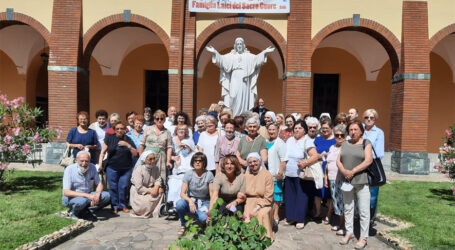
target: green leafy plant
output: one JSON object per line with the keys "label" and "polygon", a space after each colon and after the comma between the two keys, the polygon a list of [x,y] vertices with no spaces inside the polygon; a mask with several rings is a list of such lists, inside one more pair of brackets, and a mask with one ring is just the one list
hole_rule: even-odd
{"label": "green leafy plant", "polygon": [[[445,130],[445,137],[443,138],[444,144],[439,148],[440,150],[439,158],[440,162],[435,164],[434,168],[440,172],[444,172],[446,177],[452,179],[452,181],[455,181],[455,129],[455,125],[452,126]],[[455,185],[450,188],[455,196]]]}
{"label": "green leafy plant", "polygon": [[219,207],[225,203],[221,198],[217,199],[217,200],[209,214],[210,219],[205,229],[196,223],[195,220],[186,216],[185,218],[187,219],[185,236],[177,240],[175,244],[171,245],[169,249],[194,249],[198,250],[209,249],[227,249],[231,250],[240,249],[265,249],[271,245],[271,240],[266,236],[266,228],[260,225],[257,218],[252,218],[248,223],[244,220],[245,218],[239,210],[232,216],[227,216],[219,213]]}

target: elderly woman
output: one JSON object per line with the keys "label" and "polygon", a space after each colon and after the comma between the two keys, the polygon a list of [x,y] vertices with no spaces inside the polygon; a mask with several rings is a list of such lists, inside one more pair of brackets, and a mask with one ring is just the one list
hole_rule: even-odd
{"label": "elderly woman", "polygon": [[358,241],[355,245],[355,249],[363,249],[366,245],[369,231],[370,207],[370,192],[368,182],[368,177],[365,171],[372,162],[372,143],[367,139],[363,139],[364,129],[360,121],[354,120],[348,124],[347,130],[351,139],[344,142],[341,147],[341,151],[337,161],[337,166],[340,172],[343,176],[343,184],[341,188],[343,191],[344,209],[346,229],[346,234],[339,244],[344,245],[349,243],[350,239],[354,238],[354,208],[355,204],[353,196],[357,196],[357,205],[359,209],[360,221],[360,237]]}
{"label": "elderly woman", "polygon": [[206,131],[203,132],[200,137],[197,145],[199,152],[203,152],[206,156],[207,160],[207,170],[211,171],[214,176],[216,172],[215,155],[215,146],[218,139],[220,133],[217,129],[217,121],[214,117],[209,115],[206,120]]}
{"label": "elderly woman", "polygon": [[218,174],[220,170],[219,166],[220,160],[226,156],[231,155],[235,155],[236,152],[241,139],[237,137],[235,137],[234,133],[234,129],[235,123],[233,119],[230,119],[225,122],[225,135],[223,136],[219,136],[216,143],[215,148],[215,159],[217,174]]}
{"label": "elderly woman", "polygon": [[265,138],[258,134],[259,122],[258,118],[252,117],[246,121],[246,126],[248,130],[248,135],[242,138],[237,149],[236,155],[241,165],[245,169],[248,165],[246,160],[248,155],[253,152],[256,152],[260,154],[263,161],[267,163],[267,150]]}
{"label": "elderly woman", "polygon": [[[330,118],[323,116],[320,122],[321,126],[321,136],[316,137],[314,140],[314,144],[319,155],[319,160],[323,161],[322,168],[322,172],[325,173],[326,166],[327,162],[326,161],[327,153],[332,145],[336,144],[336,141],[332,132],[333,127]],[[330,199],[330,192],[323,187],[321,190],[318,190],[314,200],[316,209],[314,217],[320,217],[321,199]],[[327,226],[329,223],[329,216],[325,216],[324,222]]]}
{"label": "elderly woman", "polygon": [[286,129],[285,120],[285,118],[283,114],[282,113],[278,113],[276,116],[276,121],[279,127],[279,131],[284,130],[282,129]]}
{"label": "elderly woman", "polygon": [[119,123],[121,119],[119,114],[117,113],[113,113],[109,116],[109,120],[110,128],[106,131],[106,135],[109,134],[115,134],[115,131],[114,126],[118,123]]}
{"label": "elderly woman", "polygon": [[339,218],[339,225],[332,227],[332,231],[337,231],[336,234],[341,236],[345,234],[344,216],[344,212],[343,207],[344,206],[341,188],[342,183],[341,179],[342,179],[337,167],[336,162],[339,155],[342,143],[345,141],[346,135],[346,125],[341,124],[334,127],[334,133],[336,144],[331,146],[328,152],[327,157],[327,165],[324,178],[324,185],[326,188],[330,188],[331,197],[328,201],[328,208],[327,217],[330,218],[332,217],[332,212],[334,211],[336,216]]}
{"label": "elderly woman", "polygon": [[306,138],[310,139],[314,142],[315,139],[318,135],[320,123],[318,119],[314,117],[308,117],[305,121],[307,125],[308,129],[308,134],[307,132]]}
{"label": "elderly woman", "polygon": [[[89,121],[88,119],[89,117],[87,112],[81,110],[76,117],[78,126],[71,129],[67,136],[66,142],[66,146],[71,148],[74,158],[76,158],[77,153],[82,150],[87,150],[94,153],[98,148],[98,137],[96,131],[88,128]],[[92,162],[93,164],[96,157],[93,157]]]}
{"label": "elderly woman", "polygon": [[[145,120],[143,116],[141,115],[135,115],[134,118],[133,125],[133,129],[131,130],[127,133],[126,134],[134,143],[136,148],[139,149],[140,147],[140,142],[144,133],[143,128]],[[133,165],[135,165],[138,159],[138,157],[134,157],[133,160]]]}
{"label": "elderly woman", "polygon": [[[374,109],[369,109],[363,112],[365,133],[363,134],[363,138],[367,139],[371,142],[376,154],[373,155],[374,158],[378,158],[380,159],[384,157],[384,132],[374,124],[378,119],[378,112]],[[370,193],[371,197],[370,206],[370,225],[375,227],[375,223],[377,208],[377,202],[379,190],[379,187],[370,187]]]}
{"label": "elderly woman", "polygon": [[206,115],[201,115],[197,117],[195,121],[197,127],[192,137],[195,144],[197,144],[200,136],[202,132],[204,132],[206,128],[205,125],[205,121],[207,117]]}
{"label": "elderly woman", "polygon": [[346,113],[342,112],[338,114],[337,115],[335,118],[334,122],[335,126],[338,125],[343,124],[341,125],[347,126],[349,119],[348,115]]}
{"label": "elderly woman", "polygon": [[247,132],[245,130],[245,118],[242,116],[237,116],[234,118],[235,124],[235,131],[234,133],[236,137],[241,138],[245,137],[247,134]]}
{"label": "elderly woman", "polygon": [[225,124],[227,120],[231,119],[233,114],[232,115],[232,110],[228,108],[226,108],[219,114],[218,129],[221,135],[224,135],[225,131]]}
{"label": "elderly woman", "polygon": [[274,233],[272,229],[273,221],[273,211],[272,207],[274,186],[273,185],[273,176],[265,169],[264,164],[259,153],[254,152],[247,155],[248,167],[245,175],[246,185],[245,191],[246,193],[246,202],[244,212],[247,221],[254,217],[258,219],[259,223],[267,229],[266,236],[274,240]]}
{"label": "elderly woman", "polygon": [[157,153],[159,161],[158,160],[157,165],[160,169],[163,178],[165,171],[165,166],[172,167],[171,161],[172,151],[172,142],[171,133],[164,127],[164,123],[166,115],[163,111],[157,110],[153,115],[155,124],[145,128],[144,133],[141,140],[139,151],[140,155],[145,150],[151,150]]}
{"label": "elderly woman", "polygon": [[279,213],[278,215],[280,205],[283,200],[283,185],[284,173],[286,165],[287,160],[286,149],[286,143],[278,137],[278,133],[279,127],[277,123],[272,123],[267,125],[269,135],[269,139],[266,140],[266,142],[268,153],[268,169],[273,176],[274,184],[274,195],[273,197],[274,201],[273,205],[274,215],[274,226],[277,227],[279,222]]}
{"label": "elderly woman", "polygon": [[212,190],[214,177],[211,171],[207,171],[207,157],[201,152],[194,154],[191,160],[191,164],[194,169],[186,172],[183,179],[183,183],[181,189],[181,199],[177,202],[176,207],[181,223],[181,227],[178,233],[181,237],[185,231],[185,222],[186,224],[185,216],[190,213],[196,216],[198,221],[201,223],[205,223],[207,217],[206,213],[209,211],[210,199],[210,195]]}
{"label": "elderly woman", "polygon": [[126,113],[126,120],[128,125],[127,126],[127,132],[132,131],[134,128],[134,123],[135,117],[137,114],[137,112],[133,111],[129,111],[131,112]]}
{"label": "elderly woman", "polygon": [[181,149],[180,144],[181,146],[181,141],[185,139],[191,139],[189,136],[188,130],[188,126],[184,124],[180,124],[176,126],[174,131],[175,137],[174,135],[172,139],[173,147],[173,156],[171,159],[175,161],[174,156],[178,156],[180,152]]}
{"label": "elderly woman", "polygon": [[221,160],[220,167],[220,173],[215,176],[213,187],[212,195],[210,201],[210,211],[218,198],[222,198],[224,200],[224,204],[220,207],[219,212],[222,214],[232,215],[235,211],[239,210],[243,212],[244,208],[244,203],[246,198],[245,193],[245,177],[241,170],[240,164],[237,158],[233,155],[228,155]]}
{"label": "elderly woman", "polygon": [[267,125],[271,124],[276,122],[276,116],[274,112],[272,111],[268,111],[264,114],[264,118],[265,126],[260,126],[258,133],[263,137],[266,139],[270,138],[267,130]]}
{"label": "elderly woman", "polygon": [[142,161],[141,162],[140,166],[136,167],[133,172],[131,180],[130,199],[130,203],[132,207],[131,216],[136,217],[148,218],[157,216],[162,194],[164,191],[161,187],[162,180],[160,176],[160,170],[156,164],[157,160],[156,154],[152,151],[145,151],[140,157],[146,160]]}
{"label": "elderly woman", "polygon": [[191,125],[188,114],[185,114],[187,113],[180,111],[182,112],[177,112],[177,113],[174,118],[173,125],[169,128],[169,132],[170,130],[172,136],[175,136],[175,129],[177,126],[178,125],[187,125],[187,128],[189,136],[193,136],[192,135]]}
{"label": "elderly woman", "polygon": [[[294,136],[290,138],[286,141],[288,161],[286,165],[285,176],[285,191],[286,225],[292,225],[295,223],[296,229],[303,229],[307,213],[308,204],[311,202],[316,192],[316,187],[314,181],[300,179],[299,176],[300,172],[305,168],[310,166],[318,161],[318,155],[314,144],[312,140],[304,137],[308,130],[306,123],[299,119],[294,126]],[[308,158],[305,157],[305,152],[310,157]]]}
{"label": "elderly woman", "polygon": [[134,143],[126,134],[126,126],[120,122],[114,126],[115,131],[115,135],[108,135],[105,139],[105,143],[101,151],[99,160],[100,172],[104,166],[102,166],[102,160],[106,152],[108,152],[106,171],[112,208],[114,213],[118,213],[119,209],[126,213],[130,211],[127,207],[127,194],[130,183],[131,176],[133,168],[133,157],[137,156],[137,151]]}
{"label": "elderly woman", "polygon": [[290,114],[286,116],[285,120],[285,124],[286,128],[281,130],[279,136],[285,143],[289,138],[293,136],[294,125],[296,121],[293,115]]}

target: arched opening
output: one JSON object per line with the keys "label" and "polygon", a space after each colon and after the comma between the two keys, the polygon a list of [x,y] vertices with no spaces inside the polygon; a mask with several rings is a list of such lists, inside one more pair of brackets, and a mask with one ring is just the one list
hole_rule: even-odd
{"label": "arched opening", "polygon": [[38,118],[39,125],[44,124],[48,119],[48,89],[47,62],[49,50],[48,44],[46,40],[36,29],[29,25],[16,21],[0,21],[0,92],[8,95],[10,99],[23,96],[28,104],[33,107],[40,107],[43,111],[43,115]]}
{"label": "arched opening", "polygon": [[380,34],[370,29],[354,27],[346,27],[329,34],[320,41],[315,48],[312,58],[313,86],[313,115],[319,116],[321,112],[330,112],[332,116],[342,112],[347,113],[350,108],[356,108],[359,112],[360,120],[365,109],[375,108],[380,116],[375,125],[384,130],[386,150],[388,146],[388,136],[390,131],[391,97],[392,77],[398,70],[398,55],[391,44]]}
{"label": "arched opening", "polygon": [[440,40],[434,47],[430,54],[430,71],[431,73],[430,88],[429,119],[428,140],[428,151],[434,153],[438,152],[442,142],[441,138],[445,136],[444,132],[447,128],[455,123],[455,40],[455,33],[452,33]]}
{"label": "arched opening", "polygon": [[275,51],[269,54],[267,62],[261,67],[257,83],[258,98],[260,97],[264,98],[267,108],[278,113],[282,111],[283,74],[284,70],[283,48],[280,47],[274,39],[267,35],[267,32],[251,25],[230,25],[218,30],[206,39],[200,48],[197,61],[197,89],[196,93],[197,99],[196,106],[196,110],[205,107],[209,107],[211,103],[215,103],[222,99],[221,94],[221,86],[219,82],[220,76],[220,70],[211,60],[211,54],[203,48],[208,45],[212,46],[222,54],[229,53],[233,48],[235,38],[240,37],[244,39],[247,48],[252,54],[257,54],[269,46],[275,47]]}
{"label": "arched opening", "polygon": [[167,110],[168,100],[168,69],[169,59],[166,46],[155,32],[138,23],[115,23],[102,29],[92,37],[93,40],[89,41],[84,57],[90,72],[89,78],[90,112],[93,120],[96,110],[104,109],[109,113],[115,112],[120,114],[122,118],[130,111],[143,112],[145,106],[149,106],[153,110],[160,109]]}

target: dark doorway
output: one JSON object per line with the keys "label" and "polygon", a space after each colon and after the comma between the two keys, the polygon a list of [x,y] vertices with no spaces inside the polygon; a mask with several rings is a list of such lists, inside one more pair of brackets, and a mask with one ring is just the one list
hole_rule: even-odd
{"label": "dark doorway", "polygon": [[158,109],[160,109],[167,113],[168,105],[168,70],[145,70],[145,85],[146,97],[145,95],[146,100],[145,102],[146,106],[151,108],[153,112]]}
{"label": "dark doorway", "polygon": [[313,116],[319,118],[320,114],[324,112],[329,112],[333,120],[337,114],[338,108],[338,100],[339,78],[339,74],[314,74],[313,89]]}

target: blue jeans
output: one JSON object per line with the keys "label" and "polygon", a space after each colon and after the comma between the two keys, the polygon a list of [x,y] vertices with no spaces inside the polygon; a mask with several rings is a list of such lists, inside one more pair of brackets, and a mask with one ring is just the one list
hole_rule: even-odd
{"label": "blue jeans", "polygon": [[[177,201],[176,205],[176,209],[178,213],[181,222],[181,226],[185,226],[186,221],[184,216],[190,213],[189,203],[186,201],[182,199],[181,199]],[[198,219],[201,223],[205,223],[207,217],[206,213],[208,210],[210,203],[209,201],[202,201],[202,206],[203,207],[199,208],[197,202],[195,202],[197,210],[196,213]],[[204,207],[206,208],[202,210],[206,210],[207,211],[202,211],[200,210]]]}
{"label": "blue jeans", "polygon": [[107,180],[109,188],[109,192],[111,197],[111,205],[113,209],[122,209],[127,207],[127,195],[129,191],[131,175],[132,175],[133,168],[116,170],[109,167],[107,167],[106,172],[107,176]]}
{"label": "blue jeans", "polygon": [[371,195],[370,203],[370,207],[372,210],[370,216],[370,223],[372,223],[374,222],[376,218],[377,208],[377,204],[379,189],[379,187],[375,186],[370,186],[370,197]]}
{"label": "blue jeans", "polygon": [[[102,191],[100,195],[99,203],[95,206],[90,207],[91,200],[87,198],[83,197],[74,197],[72,198],[64,196],[62,198],[62,203],[65,207],[69,207],[71,212],[77,217],[80,217],[84,215],[88,212],[94,212],[104,207],[109,204],[110,200],[110,196],[108,192],[104,191]],[[95,194],[97,192],[91,192],[91,194]]]}

